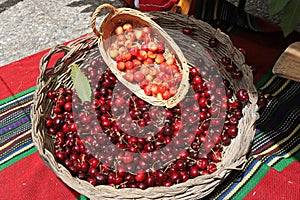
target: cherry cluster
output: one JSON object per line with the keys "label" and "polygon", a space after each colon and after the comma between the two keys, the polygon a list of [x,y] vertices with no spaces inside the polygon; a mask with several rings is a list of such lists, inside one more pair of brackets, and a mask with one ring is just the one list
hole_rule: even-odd
{"label": "cherry cluster", "polygon": [[190,83],[191,87],[185,99],[173,108],[168,108],[153,106],[131,93],[126,87],[121,84],[99,56],[92,60],[87,68],[83,69],[94,89],[92,102],[81,102],[77,94],[70,89],[62,87],[56,90],[47,91],[47,98],[53,103],[52,114],[44,121],[49,134],[54,140],[54,154],[58,162],[64,165],[74,176],[87,181],[93,185],[110,185],[116,188],[138,188],[143,189],[156,186],[169,186],[183,182],[201,175],[210,174],[217,170],[217,163],[221,162],[223,148],[231,144],[231,140],[238,135],[238,123],[242,116],[242,110],[244,103],[248,101],[248,93],[242,89],[235,94],[228,80],[223,80],[216,71],[216,66],[206,66],[200,59],[195,66],[190,69]]}
{"label": "cherry cluster", "polygon": [[232,78],[235,79],[240,79],[244,76],[243,75],[242,71],[238,70],[236,66],[232,61],[231,59],[225,56],[221,59],[221,63],[225,66],[225,70],[230,73]]}
{"label": "cherry cluster", "polygon": [[158,41],[150,27],[133,28],[133,24],[127,23],[123,24],[125,25],[119,26],[114,31],[116,35],[112,36],[108,54],[116,61],[117,69],[123,73],[123,78],[129,82],[134,84],[138,84],[147,96],[152,96],[160,100],[166,100],[173,96],[177,93],[178,87],[181,81],[182,77],[174,55],[166,51],[166,47],[162,41]]}

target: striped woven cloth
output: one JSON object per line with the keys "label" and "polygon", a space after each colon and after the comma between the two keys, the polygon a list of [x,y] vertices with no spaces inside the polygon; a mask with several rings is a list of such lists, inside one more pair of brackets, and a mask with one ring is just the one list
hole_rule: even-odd
{"label": "striped woven cloth", "polygon": [[33,88],[20,93],[15,96],[1,101],[0,104],[0,153],[0,168],[1,170],[18,160],[18,159],[23,153],[34,152],[36,151],[33,145],[31,135],[31,128],[30,111],[32,103],[33,93]]}
{"label": "striped woven cloth", "polygon": [[[238,171],[233,171],[229,178],[222,183],[208,198],[213,199],[252,199],[256,197],[260,198],[266,195],[271,198],[278,197],[278,199],[299,199],[299,183],[300,137],[299,131],[300,125],[300,83],[270,75],[259,82],[257,86],[260,93],[269,96],[270,100],[266,108],[259,110],[261,116],[257,121],[257,131],[249,155],[249,159],[245,166],[244,170]],[[31,166],[17,166],[21,160],[30,159],[29,164],[33,162],[37,162],[42,165],[36,149],[32,144],[31,131],[30,111],[33,99],[33,93],[36,87],[33,87],[13,96],[0,101],[0,176],[7,180],[11,175],[11,171],[18,170],[25,170],[21,167],[27,168]],[[58,181],[59,188],[56,188],[55,193],[62,191],[70,191],[69,194],[78,199],[85,199],[87,198],[73,191]],[[0,194],[8,195],[7,189],[13,189],[11,184],[1,181],[0,186]],[[33,170],[28,175],[32,177],[36,176],[36,180],[37,184],[44,184],[37,178],[39,173]],[[48,172],[49,179],[56,179],[55,174]],[[56,196],[59,199],[63,199],[64,194]],[[263,191],[269,187],[270,192]],[[37,199],[31,196],[26,199]],[[72,198],[68,195],[67,199]],[[27,180],[23,180],[25,184]],[[50,194],[54,192],[50,190]]]}

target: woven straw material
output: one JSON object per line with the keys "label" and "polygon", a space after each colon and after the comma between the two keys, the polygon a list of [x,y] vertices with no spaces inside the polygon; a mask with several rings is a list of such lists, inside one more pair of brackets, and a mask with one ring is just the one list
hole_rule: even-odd
{"label": "woven straw material", "polygon": [[[249,91],[249,101],[243,109],[243,117],[239,122],[238,126],[239,130],[237,137],[233,139],[230,145],[224,148],[222,161],[217,164],[218,170],[212,174],[196,177],[185,182],[168,187],[153,187],[145,190],[128,188],[122,189],[116,189],[110,186],[93,186],[88,182],[72,176],[70,172],[62,165],[57,162],[54,156],[54,146],[53,141],[47,133],[45,125],[45,117],[50,116],[52,111],[52,104],[46,97],[46,92],[50,89],[56,89],[63,85],[73,88],[70,72],[70,64],[75,62],[81,66],[87,56],[90,57],[95,53],[100,53],[92,49],[98,49],[98,36],[92,33],[71,43],[67,46],[59,45],[53,48],[41,59],[40,66],[40,75],[37,81],[37,88],[34,97],[34,104],[31,112],[32,122],[32,135],[33,141],[45,163],[52,169],[55,174],[63,180],[66,184],[80,193],[92,199],[200,199],[210,193],[229,175],[232,170],[241,170],[247,159],[247,153],[255,132],[254,124],[258,116],[256,103],[257,99],[257,94],[253,82],[250,67],[246,65],[244,57],[233,45],[228,36],[220,31],[213,28],[208,24],[188,16],[167,12],[152,12],[147,15],[164,29],[169,29],[181,31],[183,27],[191,27],[193,30],[191,37],[201,45],[211,54],[214,61],[218,64],[223,56],[230,57],[237,67],[244,73],[243,79],[231,81],[234,91],[243,88]],[[57,61],[53,67],[48,66],[50,60],[56,53],[62,53],[65,55]],[[214,48],[209,48],[208,41],[211,36],[216,37],[220,42],[218,46]],[[224,77],[230,80],[230,76],[225,70],[219,69]],[[188,62],[193,63],[192,51],[190,55],[186,55]],[[191,43],[186,44],[183,38],[180,45],[191,46]]]}
{"label": "woven straw material", "polygon": [[[97,36],[99,36],[99,48],[103,59],[111,70],[116,76],[120,82],[121,82],[136,95],[140,98],[144,100],[153,105],[160,106],[165,106],[171,108],[177,105],[184,98],[187,93],[189,89],[189,84],[188,80],[189,74],[189,68],[186,60],[181,50],[170,36],[156,23],[147,16],[141,12],[137,10],[128,8],[119,8],[117,9],[112,6],[108,4],[103,4],[97,8],[92,17],[91,24],[94,31]],[[126,23],[131,23],[134,28],[150,27],[152,32],[155,36],[155,38],[164,43],[166,47],[165,53],[164,54],[166,58],[174,55],[178,64],[180,71],[182,75],[182,79],[178,88],[178,92],[172,97],[166,100],[160,100],[152,96],[147,96],[138,84],[132,83],[123,78],[124,72],[119,71],[117,68],[117,63],[108,55],[108,51],[112,34],[117,26],[125,24]],[[100,25],[99,32],[95,26],[96,18],[102,9],[110,9],[110,11],[103,19]]]}

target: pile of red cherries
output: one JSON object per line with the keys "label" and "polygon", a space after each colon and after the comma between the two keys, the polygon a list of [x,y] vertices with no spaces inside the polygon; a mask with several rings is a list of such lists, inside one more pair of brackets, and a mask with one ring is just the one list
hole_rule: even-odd
{"label": "pile of red cherries", "polygon": [[[220,77],[215,66],[208,66],[200,59],[196,62],[194,67],[190,68],[189,75],[190,89],[184,100],[172,108],[154,106],[136,96],[125,86],[121,84],[104,62],[101,57],[97,55],[82,70],[90,81],[93,92],[92,102],[81,102],[76,92],[63,86],[55,90],[50,89],[47,93],[47,99],[52,103],[52,114],[45,119],[45,125],[54,142],[54,153],[56,160],[68,169],[74,177],[87,181],[93,185],[108,185],[118,188],[137,188],[144,189],[157,186],[171,186],[204,175],[214,173],[217,169],[218,164],[222,161],[222,150],[230,145],[232,140],[237,136],[239,120],[243,117],[242,110],[244,106],[249,100],[248,92],[242,88],[234,92],[229,81]],[[233,69],[234,65],[228,56],[221,59],[225,69],[237,79],[242,77],[241,72]],[[124,26],[115,30],[124,31]],[[116,58],[119,54],[114,56],[112,51],[111,56]],[[130,62],[135,62],[131,55]],[[129,70],[127,65],[125,61],[125,69]],[[117,33],[123,37],[123,33]]]}

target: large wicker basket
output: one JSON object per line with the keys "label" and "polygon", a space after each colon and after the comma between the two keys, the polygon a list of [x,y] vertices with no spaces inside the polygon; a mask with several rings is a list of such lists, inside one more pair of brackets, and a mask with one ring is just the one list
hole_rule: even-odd
{"label": "large wicker basket", "polygon": [[[63,85],[72,88],[73,86],[70,76],[70,64],[83,62],[88,54],[89,56],[98,50],[98,37],[92,33],[73,42],[66,46],[60,45],[53,48],[41,59],[40,66],[40,75],[37,81],[37,88],[34,97],[34,104],[31,112],[32,122],[32,135],[33,141],[39,152],[41,157],[44,161],[58,177],[62,179],[66,184],[80,193],[92,199],[198,199],[202,198],[210,193],[229,175],[232,170],[238,170],[243,169],[243,165],[247,160],[247,153],[255,132],[254,124],[257,118],[257,108],[256,104],[257,98],[256,90],[253,84],[251,68],[246,65],[244,57],[237,48],[234,47],[229,37],[220,31],[213,28],[208,24],[188,16],[167,12],[153,12],[148,14],[153,20],[163,28],[181,32],[183,27],[189,27],[193,29],[193,33],[190,36],[207,50],[211,54],[214,61],[218,64],[223,56],[227,56],[231,58],[238,68],[242,71],[244,75],[242,79],[234,82],[232,87],[236,90],[240,88],[244,88],[251,92],[249,95],[249,103],[244,107],[243,112],[244,116],[239,122],[239,132],[237,136],[228,147],[224,148],[222,161],[218,165],[217,171],[212,174],[201,176],[170,187],[151,187],[145,190],[128,188],[122,189],[116,189],[110,186],[93,186],[88,182],[72,176],[70,172],[62,165],[57,162],[54,156],[54,147],[52,139],[48,134],[45,125],[45,117],[51,114],[51,106],[49,102],[46,98],[46,91],[50,89],[56,89]],[[220,42],[218,46],[214,48],[209,47],[207,40],[212,36],[216,37]],[[51,58],[58,53],[63,53],[63,56],[57,61],[53,67],[48,66]],[[179,40],[182,46],[190,46],[191,44],[183,40]],[[224,77],[230,78],[226,71],[221,71]],[[194,53],[190,51],[190,56]],[[186,57],[189,60],[193,58]]]}

